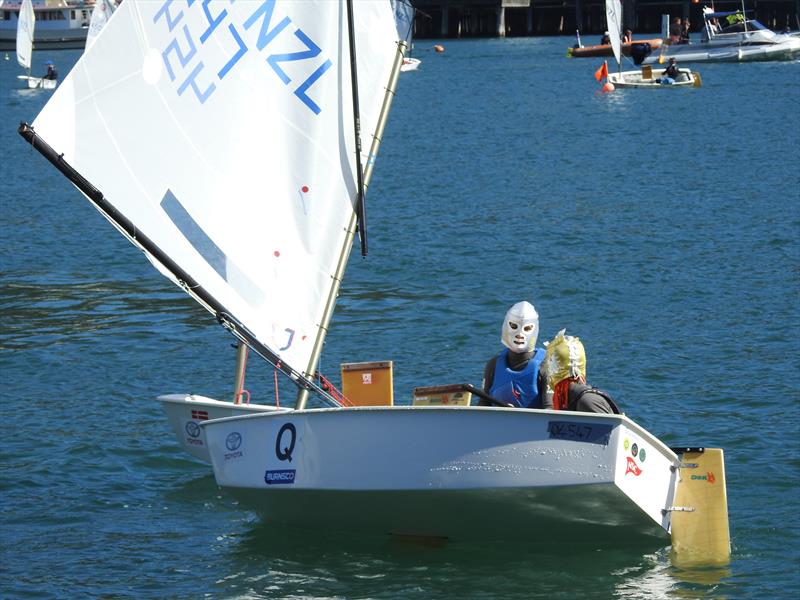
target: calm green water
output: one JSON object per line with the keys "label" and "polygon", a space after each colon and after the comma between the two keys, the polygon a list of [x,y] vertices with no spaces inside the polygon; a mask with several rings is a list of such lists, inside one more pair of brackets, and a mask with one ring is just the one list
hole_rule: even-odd
{"label": "calm green water", "polygon": [[[370,256],[352,258],[321,366],[336,381],[340,361],[394,360],[396,399],[407,403],[412,386],[468,381],[479,385],[484,361],[498,350],[500,320],[509,305],[528,298],[540,311],[542,338],[565,326],[586,342],[590,380],[614,393],[628,414],[668,443],[725,448],[733,555],[729,568],[678,571],[668,561],[668,550],[537,552],[510,546],[418,546],[387,540],[329,538],[277,530],[261,523],[217,487],[209,468],[180,454],[154,396],[183,391],[226,397],[232,389],[234,354],[229,336],[205,313],[162,277],[57,173],[15,133],[19,120],[32,120],[49,95],[18,88],[16,63],[0,59],[0,169],[0,373],[2,377],[0,432],[0,597],[7,598],[622,598],[794,598],[800,591],[800,417],[797,410],[800,345],[800,195],[800,63],[701,65],[702,89],[597,93],[596,60],[564,58],[571,38],[444,41],[445,54],[431,52],[434,41],[417,44],[421,70],[404,74],[369,194]],[[271,369],[254,365],[246,382],[256,401],[274,394]],[[54,59],[64,74],[79,56],[75,51],[33,56]],[[142,140],[142,152],[158,151],[157,140]]]}

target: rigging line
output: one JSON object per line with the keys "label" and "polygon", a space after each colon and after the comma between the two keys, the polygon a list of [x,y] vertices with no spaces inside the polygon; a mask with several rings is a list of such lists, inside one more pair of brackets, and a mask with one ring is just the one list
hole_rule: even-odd
{"label": "rigging line", "polygon": [[19,124],[18,133],[80,190],[112,223],[121,232],[135,245],[157,260],[176,280],[182,289],[216,317],[221,324],[268,362],[283,372],[299,388],[316,392],[329,404],[338,405],[332,397],[313,382],[291,367],[282,363],[280,358],[265,345],[257,339],[255,335],[233,317],[226,309],[183,269],[108,201],[101,192],[65,160],[63,156],[56,151],[34,131],[29,124],[23,122]]}
{"label": "rigging line", "polygon": [[361,146],[360,115],[357,74],[354,24],[352,0],[346,0],[348,28],[352,95],[353,105],[356,162],[357,184],[357,192],[356,211],[358,218],[358,228],[360,240],[362,257],[367,255],[366,210],[364,192],[364,185],[361,158]]}

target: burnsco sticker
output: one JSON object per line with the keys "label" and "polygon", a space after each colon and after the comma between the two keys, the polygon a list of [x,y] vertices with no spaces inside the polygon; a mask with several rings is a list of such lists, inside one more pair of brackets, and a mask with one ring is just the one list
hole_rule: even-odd
{"label": "burnsco sticker", "polygon": [[[275,455],[279,461],[291,462],[297,440],[297,433],[295,425],[291,421],[283,424],[277,433],[274,446]],[[296,469],[272,469],[265,472],[264,480],[267,485],[289,484],[293,484],[295,480]]]}
{"label": "burnsco sticker", "polygon": [[268,485],[285,484],[293,484],[295,478],[296,472],[293,468],[289,470],[268,470],[265,474],[265,481]]}
{"label": "burnsco sticker", "polygon": [[563,439],[597,444],[605,446],[608,445],[613,426],[605,424],[590,424],[581,422],[559,421],[549,421],[547,429],[550,439]]}

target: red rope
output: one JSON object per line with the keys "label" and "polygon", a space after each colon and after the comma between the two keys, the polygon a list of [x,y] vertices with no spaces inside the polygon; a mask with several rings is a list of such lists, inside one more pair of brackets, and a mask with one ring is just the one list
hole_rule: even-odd
{"label": "red rope", "polygon": [[250,403],[250,393],[249,391],[245,389],[241,389],[237,394],[237,398],[241,396],[245,396],[246,398],[246,402],[245,402],[248,406]]}
{"label": "red rope", "polygon": [[280,361],[275,365],[274,374],[275,398],[276,406],[280,407],[279,396],[278,375],[278,371],[281,365]]}
{"label": "red rope", "polygon": [[338,390],[328,379],[324,377],[321,373],[317,372],[316,374],[320,382],[320,384],[323,390],[328,392],[340,405],[350,407],[355,406],[353,402],[346,398],[343,393]]}

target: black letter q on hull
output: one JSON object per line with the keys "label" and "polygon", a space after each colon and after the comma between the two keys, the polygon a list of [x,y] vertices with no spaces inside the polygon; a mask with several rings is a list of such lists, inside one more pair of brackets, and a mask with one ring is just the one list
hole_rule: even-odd
{"label": "black letter q on hull", "polygon": [[[290,422],[284,424],[279,431],[277,435],[275,449],[277,458],[282,461],[292,461],[292,453],[293,453],[296,441],[296,430],[294,425]],[[287,447],[281,448],[283,435],[286,431],[290,432],[291,438]]]}

